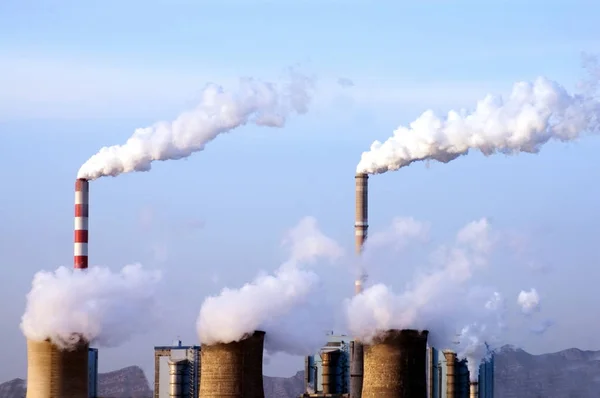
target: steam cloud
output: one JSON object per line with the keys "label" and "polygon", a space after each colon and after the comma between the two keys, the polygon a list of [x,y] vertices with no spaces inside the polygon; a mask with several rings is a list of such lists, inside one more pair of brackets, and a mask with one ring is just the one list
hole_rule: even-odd
{"label": "steam cloud", "polygon": [[399,127],[386,142],[374,141],[369,151],[363,153],[357,168],[358,173],[376,174],[396,170],[421,160],[435,160],[446,163],[468,153],[471,149],[479,151],[487,156],[497,153],[516,154],[521,152],[536,153],[550,140],[569,141],[575,140],[586,132],[597,132],[600,126],[599,120],[600,106],[594,97],[598,75],[587,83],[588,92],[584,94],[569,94],[565,88],[553,81],[540,77],[533,82],[519,82],[514,85],[512,92],[506,100],[501,97],[489,95],[478,102],[474,111],[450,111],[445,118],[439,118],[431,109],[425,112],[407,127]]}
{"label": "steam cloud", "polygon": [[94,267],[83,271],[60,267],[54,272],[40,271],[34,277],[31,290],[27,296],[26,310],[20,326],[26,337],[32,340],[41,341],[48,339],[62,349],[71,349],[82,339],[90,343],[106,347],[114,347],[126,341],[141,330],[147,330],[153,320],[152,315],[156,313],[156,292],[161,276],[158,271],[146,271],[138,264],[125,266],[118,274],[104,267]]}
{"label": "steam cloud", "polygon": [[540,298],[535,288],[533,288],[529,291],[524,291],[524,290],[519,293],[517,301],[520,306],[523,313],[527,315],[530,315],[540,310]]}
{"label": "steam cloud", "polygon": [[[321,233],[314,217],[306,217],[294,228],[289,231],[283,242],[290,252],[290,258],[285,262],[271,275],[261,274],[253,281],[238,289],[225,288],[219,295],[206,298],[201,307],[197,323],[199,338],[202,344],[228,343],[241,340],[246,335],[256,330],[266,331],[265,349],[270,352],[282,351],[291,354],[303,355],[315,351],[324,341],[323,329],[316,327],[313,322],[305,322],[313,314],[322,313],[323,298],[327,296],[326,292],[320,292],[319,277],[314,271],[304,267],[321,259],[336,260],[344,254],[341,248],[334,240]],[[325,319],[331,318],[331,314],[327,312]]]}
{"label": "steam cloud", "polygon": [[302,114],[307,113],[313,83],[313,79],[291,70],[289,82],[283,86],[250,78],[241,79],[238,92],[229,92],[219,85],[208,84],[202,94],[202,99],[195,109],[182,113],[172,122],[160,122],[148,127],[136,129],[124,145],[105,147],[83,164],[78,173],[78,177],[92,180],[105,176],[116,176],[122,173],[137,171],[149,171],[154,161],[176,160],[187,157],[196,152],[203,150],[206,144],[222,134],[249,123],[261,126],[283,127],[288,116],[293,113]]}
{"label": "steam cloud", "polygon": [[[468,224],[459,231],[451,245],[442,245],[432,255],[433,269],[426,273],[418,274],[413,282],[407,286],[403,293],[397,294],[389,287],[381,283],[369,287],[346,302],[346,312],[350,333],[368,343],[382,331],[393,329],[426,329],[430,331],[429,340],[432,345],[442,347],[452,347],[458,332],[462,348],[459,354],[467,358],[474,368],[472,374],[477,375],[480,362],[488,353],[486,343],[503,329],[504,301],[499,293],[480,289],[468,289],[465,284],[479,268],[485,267],[496,242],[496,238],[487,219],[483,218]],[[421,240],[428,227],[412,219],[410,228],[400,229],[406,231],[420,231],[407,235]],[[392,228],[392,232],[399,231]]]}

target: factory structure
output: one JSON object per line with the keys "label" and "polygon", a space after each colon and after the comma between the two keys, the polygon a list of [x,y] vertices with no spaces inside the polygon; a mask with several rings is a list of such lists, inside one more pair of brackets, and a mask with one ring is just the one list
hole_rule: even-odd
{"label": "factory structure", "polygon": [[[471,383],[466,360],[459,360],[455,352],[450,350],[441,350],[429,346],[425,348],[425,353],[426,392],[426,398],[494,398],[494,356],[492,351],[488,349],[488,358],[479,365],[479,377],[477,383]],[[354,342],[350,336],[329,334],[327,343],[316,353],[305,358],[304,370],[305,380],[305,392],[300,398],[317,398],[322,397],[345,398],[350,396],[350,348]],[[361,391],[358,396],[363,396]]]}
{"label": "factory structure", "polygon": [[[466,360],[459,361],[455,352],[438,350],[428,346],[428,330],[386,330],[367,343],[355,337],[331,334],[326,345],[316,353],[305,359],[305,393],[300,397],[362,398],[493,398],[493,356],[480,366],[479,381],[470,382]],[[154,398],[264,398],[263,377],[263,352],[265,332],[257,330],[236,342],[185,346],[179,341],[173,346],[155,347]],[[69,350],[61,349],[50,341],[27,340],[28,371],[27,384],[27,398],[97,398],[98,350],[89,348],[89,342],[79,335],[73,335],[71,340],[78,343]],[[79,178],[75,185],[74,267],[84,273],[88,266],[89,181]],[[355,178],[356,189],[355,236],[356,251],[360,258],[368,229],[368,174],[357,174]],[[366,275],[360,272],[355,282],[355,294],[361,294]]]}

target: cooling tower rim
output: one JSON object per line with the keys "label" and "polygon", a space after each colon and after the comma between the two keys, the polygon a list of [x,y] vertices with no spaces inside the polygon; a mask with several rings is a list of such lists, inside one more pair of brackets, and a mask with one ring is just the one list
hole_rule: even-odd
{"label": "cooling tower rim", "polygon": [[404,329],[389,329],[378,332],[372,340],[374,344],[379,344],[384,342],[389,339],[399,338],[418,339],[427,339],[429,332],[428,330]]}

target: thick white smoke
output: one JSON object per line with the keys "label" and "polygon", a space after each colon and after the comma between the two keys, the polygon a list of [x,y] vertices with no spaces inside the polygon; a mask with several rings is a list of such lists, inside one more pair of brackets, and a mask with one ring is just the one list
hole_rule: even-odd
{"label": "thick white smoke", "polygon": [[289,231],[284,241],[290,252],[290,258],[277,269],[273,275],[261,274],[253,281],[238,289],[225,288],[219,295],[206,298],[202,305],[197,323],[199,338],[202,344],[227,343],[237,341],[256,330],[266,331],[265,349],[271,352],[283,351],[292,354],[302,355],[315,351],[324,341],[323,328],[319,327],[318,314],[325,314],[325,320],[331,320],[331,314],[321,308],[326,303],[327,293],[320,285],[319,275],[306,267],[320,259],[337,260],[344,254],[341,247],[333,240],[319,231],[316,219],[306,216],[296,227]]}
{"label": "thick white smoke", "polygon": [[[550,140],[571,141],[586,133],[598,132],[599,126],[600,105],[593,96],[594,90],[585,95],[571,94],[556,82],[541,77],[532,82],[520,82],[515,84],[511,93],[505,100],[501,97],[489,95],[478,102],[474,111],[450,111],[446,117],[438,117],[429,109],[407,127],[401,126],[384,142],[374,141],[369,151],[363,153],[356,172],[374,174],[395,170],[420,160],[435,160],[446,163],[451,161],[473,149],[487,155],[498,153],[513,154],[521,152],[536,153]],[[587,87],[593,88],[592,82],[588,82]]]}
{"label": "thick white smoke", "polygon": [[37,341],[49,339],[57,346],[64,349],[72,348],[81,338],[93,344],[106,347],[114,347],[126,341],[134,335],[148,329],[153,323],[156,312],[156,292],[161,276],[158,271],[144,271],[140,264],[126,266],[117,274],[105,267],[95,267],[84,270],[78,270],[61,267],[54,272],[40,271],[34,277],[31,290],[27,296],[26,310],[22,317],[21,328],[27,338]]}
{"label": "thick white smoke", "polygon": [[[453,246],[441,246],[433,255],[434,268],[431,272],[419,274],[403,293],[397,294],[384,284],[376,284],[367,288],[360,294],[348,300],[346,309],[351,333],[365,341],[369,341],[380,332],[390,329],[429,329],[431,338],[435,339],[437,335],[446,336],[445,340],[452,338],[451,334],[465,325],[445,325],[439,320],[447,320],[449,314],[453,314],[466,306],[456,304],[463,296],[463,283],[468,280],[475,269],[486,265],[487,256],[492,249],[493,239],[490,229],[490,225],[485,218],[468,224],[457,233]],[[450,332],[447,326],[454,328],[454,332]]]}
{"label": "thick white smoke", "polygon": [[[396,293],[388,286],[382,283],[376,284],[367,288],[361,293],[346,302],[346,311],[350,332],[367,343],[380,332],[390,329],[429,329],[429,343],[438,348],[454,348],[458,338],[458,353],[459,357],[468,359],[473,373],[478,375],[478,367],[481,361],[488,353],[486,342],[491,341],[504,328],[504,301],[499,293],[485,289],[469,287],[467,283],[478,269],[486,266],[497,239],[487,219],[481,219],[470,223],[457,232],[453,244],[440,246],[432,255],[433,268],[425,272],[421,273],[400,293]],[[413,231],[409,236],[423,240],[429,225],[412,220],[409,228],[402,228],[403,231]]]}
{"label": "thick white smoke", "polygon": [[283,127],[288,116],[293,113],[303,114],[307,112],[313,86],[313,79],[291,70],[289,83],[281,85],[249,78],[241,79],[239,89],[235,92],[231,92],[216,84],[208,84],[202,94],[202,98],[196,108],[181,114],[172,122],[160,122],[148,127],[136,129],[125,144],[105,147],[87,161],[79,170],[78,177],[91,180],[104,176],[116,176],[122,173],[137,171],[149,171],[154,161],[176,160],[187,157],[196,152],[203,150],[206,144],[222,134],[249,123],[262,126]]}

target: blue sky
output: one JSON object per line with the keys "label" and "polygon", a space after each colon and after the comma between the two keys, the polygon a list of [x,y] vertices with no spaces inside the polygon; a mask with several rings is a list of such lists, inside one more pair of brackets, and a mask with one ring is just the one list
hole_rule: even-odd
{"label": "blue sky", "polygon": [[[0,368],[0,380],[26,376],[25,341],[18,326],[34,272],[72,263],[73,180],[80,165],[102,146],[123,143],[137,127],[172,118],[195,103],[205,82],[229,84],[242,75],[276,79],[288,65],[299,64],[317,75],[319,84],[312,108],[306,116],[292,119],[283,131],[246,127],[219,138],[188,160],[160,163],[150,172],[96,180],[91,187],[91,262],[117,268],[134,261],[165,270],[166,304],[180,307],[162,326],[117,349],[101,351],[101,371],[135,363],[151,370],[153,345],[167,344],[180,335],[188,343],[197,342],[194,326],[202,298],[226,286],[236,286],[252,278],[260,268],[274,269],[284,257],[279,246],[282,233],[307,214],[317,217],[323,230],[351,249],[353,238],[353,173],[360,154],[376,139],[386,139],[397,126],[411,121],[427,108],[439,111],[471,106],[487,93],[507,93],[514,82],[544,75],[572,89],[582,75],[580,51],[600,51],[599,5],[594,2],[442,1],[401,2],[333,1],[104,1],[100,2],[7,0],[0,3],[0,159],[5,194],[0,196],[0,251],[4,265],[0,270],[5,286],[0,292],[2,325],[0,335],[15,366]],[[558,324],[540,339],[515,332],[509,338],[534,353],[573,347],[600,350],[600,326],[594,318],[599,257],[595,240],[600,232],[596,158],[600,142],[593,136],[573,144],[549,144],[539,155],[485,157],[473,154],[446,165],[418,165],[371,179],[371,227],[384,226],[396,215],[412,216],[432,222],[441,240],[471,220],[487,215],[497,225],[519,231],[531,238],[530,254],[539,263],[551,265],[551,272],[536,272],[520,264],[500,264],[481,277],[481,283],[493,283],[510,298],[534,285],[544,296],[544,309]],[[266,374],[289,375],[302,368],[301,360],[275,359],[266,367]],[[335,83],[342,76],[356,84],[346,90]]]}

